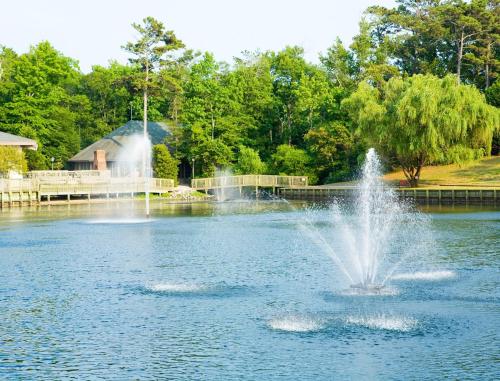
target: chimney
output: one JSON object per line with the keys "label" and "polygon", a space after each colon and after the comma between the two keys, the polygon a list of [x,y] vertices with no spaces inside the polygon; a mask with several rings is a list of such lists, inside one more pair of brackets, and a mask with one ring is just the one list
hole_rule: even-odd
{"label": "chimney", "polygon": [[107,169],[106,160],[106,154],[105,150],[96,150],[94,152],[93,169],[96,170],[105,170]]}

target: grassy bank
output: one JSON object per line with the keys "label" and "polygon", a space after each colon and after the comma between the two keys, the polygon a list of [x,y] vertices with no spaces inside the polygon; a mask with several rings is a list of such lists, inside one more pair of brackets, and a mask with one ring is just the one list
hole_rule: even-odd
{"label": "grassy bank", "polygon": [[[455,164],[439,166],[428,166],[423,168],[421,172],[420,186],[432,185],[467,186],[483,186],[500,187],[500,156],[496,156],[482,159],[478,161],[461,165]],[[384,175],[384,180],[397,182],[406,178],[401,170]]]}

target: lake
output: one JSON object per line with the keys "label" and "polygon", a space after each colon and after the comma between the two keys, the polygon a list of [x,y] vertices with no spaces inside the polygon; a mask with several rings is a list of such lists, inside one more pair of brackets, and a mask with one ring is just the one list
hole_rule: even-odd
{"label": "lake", "polygon": [[[349,281],[330,258],[298,226],[313,211],[312,227],[335,243],[341,232],[323,208],[301,203],[263,202],[171,204],[154,201],[151,220],[140,219],[142,204],[115,203],[0,210],[0,379],[58,379],[287,380],[373,380],[456,379],[491,380],[499,377],[500,277],[500,208],[422,208],[433,237],[428,250],[401,263],[388,283],[389,292],[378,295],[361,295],[350,292]],[[410,241],[422,239],[417,234]]]}

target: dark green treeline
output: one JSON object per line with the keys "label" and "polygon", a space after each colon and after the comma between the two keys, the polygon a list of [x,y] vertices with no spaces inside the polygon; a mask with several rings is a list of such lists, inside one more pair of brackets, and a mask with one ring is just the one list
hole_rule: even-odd
{"label": "dark green treeline", "polygon": [[[373,111],[379,101],[389,110],[416,105],[391,104],[387,94],[397,93],[391,86],[390,79],[399,78],[403,84],[414,75],[430,75],[442,78],[453,74],[457,82],[479,89],[470,96],[498,107],[500,100],[500,82],[496,81],[499,61],[499,1],[477,0],[472,1],[400,0],[395,8],[370,7],[359,25],[359,33],[348,48],[339,39],[321,56],[319,65],[306,62],[302,47],[291,46],[277,52],[246,52],[230,63],[218,62],[212,54],[192,51],[178,40],[177,48],[166,55],[152,75],[148,116],[149,120],[166,121],[173,127],[173,136],[168,143],[176,149],[177,158],[187,164],[195,163],[196,176],[209,176],[218,167],[230,167],[237,173],[266,173],[310,175],[312,182],[330,182],[350,179],[356,171],[368,144],[376,144],[360,128],[360,121]],[[64,168],[67,160],[80,149],[99,139],[128,120],[142,118],[143,94],[137,79],[143,69],[137,61],[124,65],[112,61],[108,67],[96,66],[87,75],[81,72],[76,61],[61,54],[48,42],[42,42],[21,56],[6,46],[0,49],[0,130],[36,139],[41,147],[37,152],[26,152],[30,169],[49,168],[51,156],[55,158],[55,167]],[[498,149],[498,109],[486,111],[497,115],[487,124],[494,130],[472,148],[486,155]],[[425,164],[461,160],[455,155],[429,156]],[[386,162],[398,166],[398,156],[387,148]],[[363,97],[359,84],[368,85],[376,93]],[[417,120],[412,126],[423,128]],[[391,116],[397,120],[399,113],[395,112]],[[355,114],[362,109],[363,115]]]}

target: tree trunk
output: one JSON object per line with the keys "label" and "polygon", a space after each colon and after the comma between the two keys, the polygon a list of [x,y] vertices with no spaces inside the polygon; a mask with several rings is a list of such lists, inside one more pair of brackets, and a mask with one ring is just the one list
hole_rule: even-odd
{"label": "tree trunk", "polygon": [[462,30],[460,39],[459,44],[459,48],[457,58],[457,80],[460,85],[461,82],[461,69],[463,54],[463,49],[465,36],[464,35],[464,31]]}
{"label": "tree trunk", "polygon": [[215,121],[213,113],[213,106],[214,105],[210,104],[211,118],[212,133],[211,134],[212,140],[214,139],[215,129]]}
{"label": "tree trunk", "polygon": [[145,80],[143,96],[143,128],[144,136],[146,139],[147,135],[147,131],[148,111],[148,96],[149,74],[149,67],[147,63],[146,62]]}
{"label": "tree trunk", "polygon": [[288,145],[291,146],[291,126],[292,122],[291,117],[291,106],[289,103],[287,106],[287,125],[288,141]]}
{"label": "tree trunk", "polygon": [[487,56],[485,62],[485,89],[488,89],[490,85],[489,70],[489,63],[491,51],[491,42],[488,43],[487,52]]}

